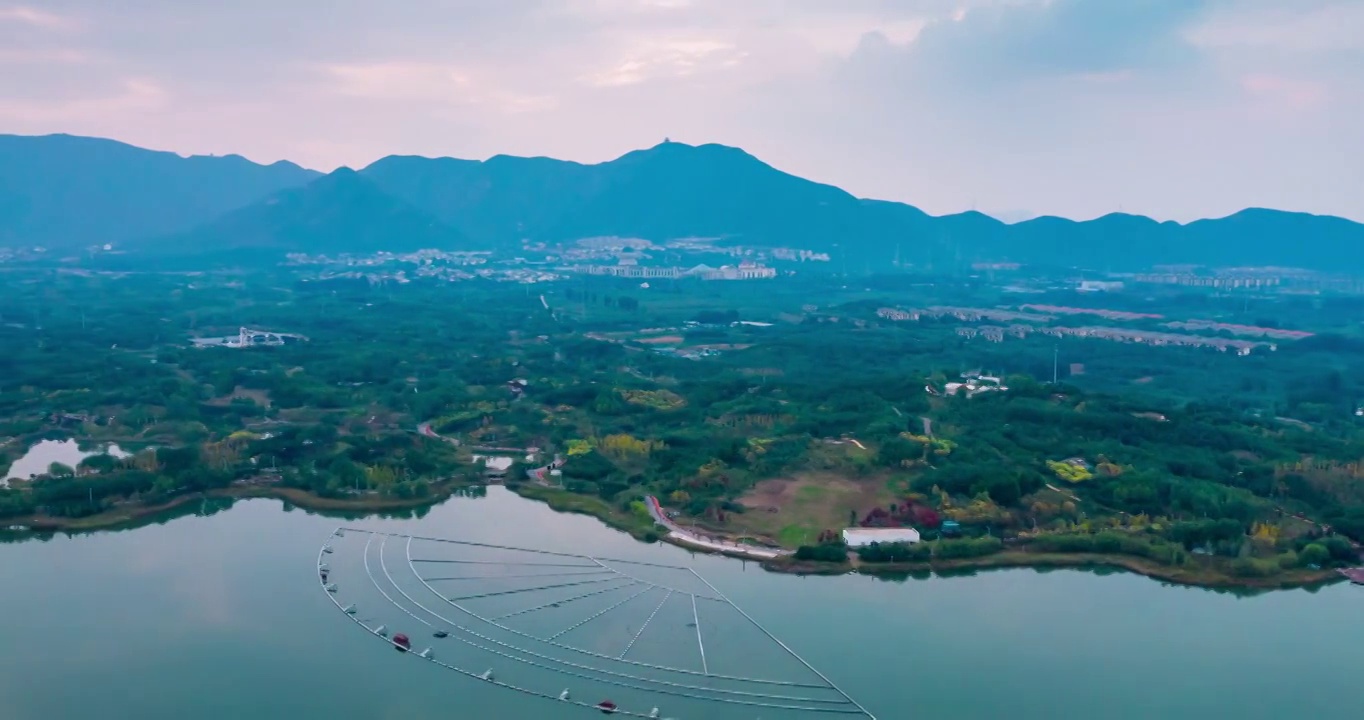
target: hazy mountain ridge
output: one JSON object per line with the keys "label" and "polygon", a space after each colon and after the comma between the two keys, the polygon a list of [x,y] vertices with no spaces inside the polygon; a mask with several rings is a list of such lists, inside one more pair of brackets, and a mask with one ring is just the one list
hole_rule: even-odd
{"label": "hazy mountain ridge", "polygon": [[1269,265],[1364,271],[1364,225],[1342,218],[1253,208],[1225,217],[1182,224],[1118,212],[1083,222],[1048,215],[1010,224],[975,211],[935,217],[904,203],[857,198],[840,189],[786,174],[733,147],[666,143],[595,165],[536,158],[494,157],[485,162],[411,157],[387,157],[360,171],[381,187],[425,209],[474,238],[497,244],[525,239],[550,242],[609,235],[644,237],[655,241],[687,236],[723,236],[742,244],[795,247],[840,253],[863,267],[883,267],[898,257],[904,262],[943,267],[977,261],[1008,261],[1132,271],[1158,264]]}
{"label": "hazy mountain ridge", "polygon": [[380,249],[402,252],[434,247],[445,248],[468,246],[471,242],[462,233],[412,205],[379,189],[374,182],[345,167],[301,187],[280,191],[259,202],[228,213],[202,226],[180,233],[147,240],[141,246],[162,255],[211,255],[218,251],[271,252],[280,255],[295,252],[341,254],[366,254]]}
{"label": "hazy mountain ridge", "polygon": [[[498,155],[483,161],[390,155],[357,172],[344,169],[324,177],[286,162],[264,167],[239,157],[185,158],[91,138],[0,136],[0,158],[26,158],[37,181],[27,183],[24,168],[0,167],[0,242],[76,247],[123,240],[131,250],[221,252],[236,248],[275,252],[353,253],[433,247],[452,249],[512,249],[524,240],[553,243],[594,236],[628,236],[660,241],[682,237],[722,237],[729,243],[833,252],[849,270],[885,269],[897,256],[903,263],[945,269],[979,261],[1008,261],[1114,270],[1136,270],[1158,264],[1281,265],[1347,272],[1364,271],[1364,225],[1342,218],[1251,208],[1227,217],[1182,224],[1117,213],[1082,222],[1046,215],[1010,225],[976,211],[936,217],[908,204],[858,198],[840,189],[783,173],[736,147],[665,143],[598,164]],[[33,157],[53,160],[35,169]]]}
{"label": "hazy mountain ridge", "polygon": [[229,211],[257,201],[277,191],[306,184],[321,174],[284,161],[262,166],[237,155],[183,157],[174,153],[147,150],[116,141],[67,135],[26,136],[0,135],[0,245],[27,245],[68,249],[125,241],[188,229]]}

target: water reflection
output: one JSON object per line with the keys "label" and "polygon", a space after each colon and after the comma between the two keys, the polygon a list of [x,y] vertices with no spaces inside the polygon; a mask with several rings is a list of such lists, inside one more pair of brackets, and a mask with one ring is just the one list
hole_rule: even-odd
{"label": "water reflection", "polygon": [[86,458],[97,455],[106,454],[116,458],[123,458],[131,455],[116,444],[110,444],[92,449],[82,449],[74,439],[58,440],[44,439],[30,447],[27,452],[12,464],[5,476],[0,482],[0,487],[6,486],[9,480],[16,479],[27,480],[34,476],[47,473],[51,465],[55,463],[67,466],[74,469]]}
{"label": "water reflection", "polygon": [[[27,540],[47,541],[57,536],[70,537],[119,532],[157,525],[164,525],[176,519],[193,516],[207,517],[229,510],[238,502],[237,498],[206,496],[160,511],[123,522],[94,529],[53,531],[47,530],[12,530],[0,525],[0,544],[21,542]],[[280,500],[283,512],[301,511],[304,515],[353,522],[367,519],[400,521],[421,520],[444,501],[435,501],[420,506],[374,510],[332,510],[304,508],[287,500]],[[477,485],[452,491],[451,497],[473,499],[487,497],[487,486]]]}
{"label": "water reflection", "polygon": [[[692,567],[882,718],[919,716],[1047,718],[1060,706],[1097,708],[1107,718],[1350,717],[1356,669],[1364,660],[1354,623],[1362,594],[1347,585],[1249,598],[1163,584],[1126,573],[1071,569],[978,571],[949,579],[924,575],[893,578],[791,576],[745,571],[745,564],[660,544],[644,545],[585,516],[559,514],[498,487],[481,499],[456,498],[430,508],[367,516],[365,529],[518,545]],[[23,545],[0,545],[0,606],[17,621],[0,624],[0,647],[24,647],[25,653],[0,654],[0,688],[5,720],[98,715],[111,700],[122,717],[180,717],[186,712],[204,720],[282,720],[299,717],[397,717],[425,720],[453,717],[542,718],[575,717],[545,703],[471,681],[455,680],[392,652],[373,651],[374,641],[341,620],[311,573],[318,547],[339,523],[336,512],[281,512],[281,501],[209,498],[160,514],[138,533],[114,532],[98,537],[48,537]],[[518,666],[501,664],[498,673],[519,680]]]}

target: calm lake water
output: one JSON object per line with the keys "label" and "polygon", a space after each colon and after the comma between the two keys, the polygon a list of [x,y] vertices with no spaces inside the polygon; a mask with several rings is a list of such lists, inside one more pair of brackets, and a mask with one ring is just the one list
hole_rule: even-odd
{"label": "calm lake water", "polygon": [[11,479],[27,479],[31,476],[46,473],[52,463],[59,463],[74,468],[84,459],[91,456],[104,453],[120,458],[128,455],[115,444],[83,450],[75,440],[41,440],[28,449],[25,454],[13,463],[0,481],[1,488]]}
{"label": "calm lake water", "polygon": [[[453,498],[417,519],[336,520],[261,500],[241,502],[223,512],[190,515],[132,530],[0,545],[0,719],[15,720],[92,717],[294,720],[298,718],[587,718],[596,714],[503,690],[390,650],[338,612],[314,574],[319,548],[337,525],[683,565],[693,568],[882,720],[918,717],[987,718],[1209,718],[1360,717],[1356,702],[1359,668],[1364,666],[1364,589],[1344,585],[1247,597],[1176,587],[1121,573],[1013,570],[899,583],[860,576],[805,578],[769,574],[735,560],[695,555],[673,546],[640,544],[588,517],[563,515],[494,487],[485,498]],[[338,582],[357,582],[339,543],[334,568]],[[784,719],[783,710],[753,709],[735,717]],[[439,657],[456,662],[458,645],[435,640]],[[521,671],[504,661],[496,670],[504,679]],[[425,633],[414,635],[414,646],[433,643]],[[572,688],[574,680],[538,679]],[[388,564],[403,552],[390,547]],[[349,532],[344,542],[365,543]]]}

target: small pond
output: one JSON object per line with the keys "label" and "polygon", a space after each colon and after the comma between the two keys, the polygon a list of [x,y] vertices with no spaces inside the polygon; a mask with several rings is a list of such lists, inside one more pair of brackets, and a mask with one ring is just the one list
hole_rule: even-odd
{"label": "small pond", "polygon": [[30,447],[26,453],[12,464],[0,482],[0,487],[6,486],[11,479],[27,479],[34,475],[45,474],[52,463],[60,463],[74,468],[85,458],[100,454],[107,454],[117,458],[122,458],[131,455],[115,444],[97,446],[92,449],[82,449],[76,441],[69,440],[42,440]]}

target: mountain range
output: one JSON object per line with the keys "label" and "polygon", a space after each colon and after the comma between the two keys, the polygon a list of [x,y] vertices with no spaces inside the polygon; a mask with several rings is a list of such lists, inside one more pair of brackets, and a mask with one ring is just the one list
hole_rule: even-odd
{"label": "mountain range", "polygon": [[304,185],[320,177],[319,173],[283,161],[265,167],[235,155],[219,157],[183,157],[173,153],[152,151],[109,140],[64,135],[32,136],[0,135],[0,247],[25,245],[67,249],[107,243],[122,243],[191,228],[234,209],[260,201],[275,192]]}
{"label": "mountain range", "polygon": [[0,246],[42,246],[62,253],[107,244],[148,256],[277,256],[287,252],[358,253],[419,249],[513,249],[525,241],[553,243],[598,236],[638,237],[657,241],[689,237],[721,238],[720,243],[830,251],[850,269],[884,270],[894,261],[943,268],[984,261],[1074,266],[1103,270],[1137,270],[1160,264],[1275,265],[1345,272],[1364,271],[1364,225],[1343,218],[1252,208],[1224,218],[1181,224],[1116,213],[1085,222],[1046,216],[1010,225],[975,211],[935,217],[907,204],[858,198],[840,189],[787,174],[734,147],[666,142],[598,165],[498,155],[484,161],[390,155],[358,171],[344,168],[325,175],[285,162],[262,166],[239,156],[183,157],[92,137],[0,135]]}

